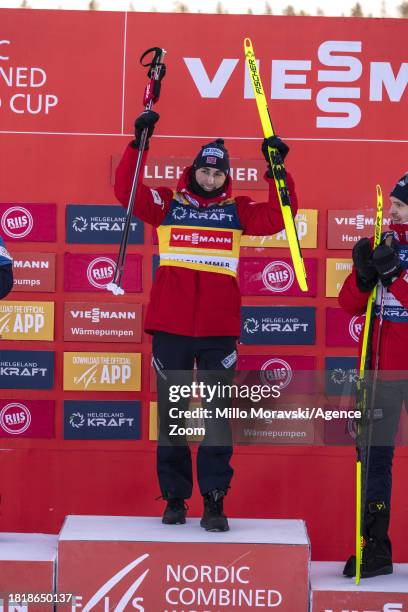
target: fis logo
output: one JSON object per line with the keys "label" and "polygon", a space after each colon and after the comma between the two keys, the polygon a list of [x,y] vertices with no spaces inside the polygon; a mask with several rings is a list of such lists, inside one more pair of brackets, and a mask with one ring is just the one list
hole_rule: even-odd
{"label": "fis logo", "polygon": [[[149,573],[150,569],[148,568],[144,570],[139,568],[140,571],[133,571],[140,565],[149,558],[149,554],[143,554],[123,568],[102,585],[88,600],[85,604],[82,596],[75,596],[72,601],[71,612],[90,612],[98,609],[109,610],[114,610],[118,612],[132,611],[143,612],[145,611],[143,596],[138,595],[138,590]],[[133,581],[129,587],[128,585],[129,576],[132,576]],[[127,578],[126,587],[121,584],[125,582]]]}
{"label": "fis logo", "polygon": [[265,287],[275,293],[282,293],[289,289],[293,285],[294,279],[294,272],[291,266],[285,262],[281,261],[273,261],[265,267],[262,273],[262,280]]}
{"label": "fis logo", "polygon": [[0,335],[10,333],[28,334],[33,331],[37,335],[44,327],[45,323],[44,314],[18,313],[10,312],[0,316]]}
{"label": "fis logo", "polygon": [[131,369],[130,365],[124,364],[119,365],[111,364],[94,364],[85,370],[82,375],[74,377],[74,383],[84,390],[88,389],[89,385],[96,385],[96,384],[109,386],[110,385],[114,386],[118,383],[124,384],[131,379]]}
{"label": "fis logo", "polygon": [[6,210],[3,214],[0,222],[3,232],[9,237],[18,239],[27,236],[31,231],[33,227],[33,218],[30,212],[25,207],[19,206],[15,206]]}

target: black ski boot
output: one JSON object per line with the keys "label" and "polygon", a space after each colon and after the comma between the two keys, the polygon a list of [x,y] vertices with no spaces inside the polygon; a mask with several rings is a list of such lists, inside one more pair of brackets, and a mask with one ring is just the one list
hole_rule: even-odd
{"label": "black ski boot", "polygon": [[[393,572],[392,557],[392,549],[391,542],[388,536],[388,531],[390,519],[390,511],[384,502],[369,502],[365,513],[364,544],[362,559],[361,578],[368,578],[380,575],[390,574]],[[348,560],[343,571],[343,575],[347,577],[354,577],[356,573],[356,558],[353,554]]]}
{"label": "black ski boot", "polygon": [[229,529],[228,521],[223,511],[223,499],[226,493],[222,490],[214,489],[203,496],[204,504],[204,510],[202,518],[200,522],[201,527],[207,531],[216,532],[228,531]]}
{"label": "black ski boot", "polygon": [[186,515],[187,507],[183,498],[170,498],[163,496],[163,499],[167,500],[167,505],[164,511],[162,519],[162,523],[170,525],[182,524],[186,524]]}

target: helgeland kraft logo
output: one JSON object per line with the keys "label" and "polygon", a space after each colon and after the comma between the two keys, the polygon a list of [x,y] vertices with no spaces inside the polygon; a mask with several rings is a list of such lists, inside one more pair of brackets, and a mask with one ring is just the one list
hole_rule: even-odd
{"label": "helgeland kraft logo", "polygon": [[256,307],[244,306],[241,313],[242,315],[241,342],[251,344],[280,344],[284,345],[309,344],[313,344],[315,340],[315,308],[311,307]]}
{"label": "helgeland kraft logo", "polygon": [[74,218],[72,224],[74,231],[79,232],[84,232],[88,227],[88,223],[84,217],[80,216]]}
{"label": "helgeland kraft logo", "polygon": [[[113,205],[96,205],[88,204],[84,205],[68,204],[66,208],[66,242],[71,244],[75,243],[86,244],[115,244],[119,243],[124,229],[126,214],[124,210],[121,206]],[[130,224],[129,241],[130,244],[142,244],[144,239],[143,222],[133,217]]]}
{"label": "helgeland kraft logo", "polygon": [[100,401],[66,400],[64,404],[64,439],[106,439],[113,440],[140,439],[140,401]]}
{"label": "helgeland kraft logo", "polygon": [[50,351],[26,351],[2,350],[0,354],[0,389],[49,389],[53,387],[54,371],[54,353]]}
{"label": "helgeland kraft logo", "polygon": [[34,224],[32,215],[25,207],[19,206],[13,206],[4,212],[1,218],[1,228],[6,235],[12,238],[22,238],[26,236],[31,232]]}
{"label": "helgeland kraft logo", "polygon": [[259,329],[259,322],[253,317],[249,317],[251,318],[247,318],[244,322],[244,329],[247,333],[252,334],[256,333]]}
{"label": "helgeland kraft logo", "polygon": [[359,377],[357,367],[357,357],[328,357],[325,359],[326,381],[326,393],[329,395],[352,395],[355,391],[355,386]]}

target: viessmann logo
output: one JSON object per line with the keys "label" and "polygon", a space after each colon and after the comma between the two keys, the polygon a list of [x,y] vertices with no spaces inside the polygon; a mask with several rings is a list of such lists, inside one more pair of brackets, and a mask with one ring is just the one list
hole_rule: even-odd
{"label": "viessmann logo", "polygon": [[[315,57],[296,59],[273,59],[270,64],[270,56],[260,63],[262,72],[265,64],[271,66],[271,99],[286,99],[290,103],[297,100],[310,101],[322,113],[316,116],[316,128],[354,128],[360,123],[362,116],[360,105],[356,102],[362,98],[362,93],[368,92],[368,102],[382,102],[385,98],[392,102],[400,102],[408,83],[408,63],[400,63],[385,61],[366,61],[364,65],[360,58],[363,48],[363,42],[359,40],[328,40],[321,43],[317,49]],[[241,70],[237,66],[243,62],[238,58],[222,58],[212,80],[199,57],[184,57],[183,59],[201,97],[216,99],[220,97],[229,83],[232,73]],[[254,98],[248,70],[240,71],[244,78],[244,99]],[[368,87],[363,89],[360,85],[362,73],[367,75]],[[255,72],[255,63],[252,59],[251,72]],[[314,83],[313,87],[307,87],[305,83]],[[260,84],[255,85],[260,91]],[[315,73],[310,75],[313,68]]]}
{"label": "viessmann logo", "polygon": [[190,246],[200,248],[215,249],[228,250],[232,250],[233,238],[231,233],[227,232],[207,230],[200,230],[179,228],[177,229],[172,229],[169,244],[174,247],[177,246]]}
{"label": "viessmann logo", "polygon": [[13,206],[5,211],[2,216],[0,222],[3,232],[8,236],[12,238],[22,238],[28,235],[33,228],[34,223],[32,215],[25,207],[19,206]]}

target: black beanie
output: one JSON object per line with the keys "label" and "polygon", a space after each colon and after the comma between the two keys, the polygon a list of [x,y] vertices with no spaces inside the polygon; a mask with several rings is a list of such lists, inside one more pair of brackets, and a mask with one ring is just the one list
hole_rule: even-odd
{"label": "black beanie", "polygon": [[391,192],[389,196],[394,196],[403,202],[408,205],[408,173],[406,173],[397,183]]}
{"label": "black beanie", "polygon": [[223,139],[218,139],[203,146],[200,152],[196,157],[193,163],[193,168],[196,170],[203,167],[211,167],[216,168],[228,175],[230,171],[229,157],[228,152],[225,148]]}

